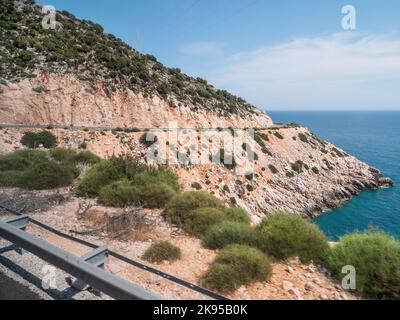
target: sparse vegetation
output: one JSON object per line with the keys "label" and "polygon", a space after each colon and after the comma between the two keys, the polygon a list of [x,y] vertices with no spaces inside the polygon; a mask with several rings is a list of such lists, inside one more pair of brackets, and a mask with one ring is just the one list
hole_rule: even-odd
{"label": "sparse vegetation", "polygon": [[266,253],[278,259],[287,259],[293,257],[299,257],[303,262],[308,263],[312,261],[317,262],[322,262],[326,260],[329,250],[329,246],[325,235],[319,230],[317,226],[307,221],[301,217],[295,214],[276,214],[267,217],[262,222],[259,227],[261,234],[261,242],[260,247]]}
{"label": "sparse vegetation", "polygon": [[183,225],[183,230],[192,235],[199,237],[203,236],[209,229],[213,225],[220,223],[226,219],[226,216],[223,211],[215,208],[209,207],[202,207],[191,211],[187,214],[184,220]]}
{"label": "sparse vegetation", "polygon": [[274,134],[274,136],[278,138],[279,139],[283,140],[284,138],[284,137],[279,131],[275,131]]}
{"label": "sparse vegetation", "polygon": [[232,208],[228,208],[224,209],[225,214],[227,219],[231,221],[237,222],[245,224],[250,225],[251,222],[249,214],[244,209],[237,207],[230,207]]}
{"label": "sparse vegetation", "polygon": [[100,190],[104,187],[121,178],[121,175],[111,161],[102,160],[91,168],[85,175],[78,185],[77,191],[77,195],[86,197],[93,198],[99,195]]}
{"label": "sparse vegetation", "polygon": [[47,131],[43,131],[36,133],[30,132],[26,132],[23,136],[20,143],[29,148],[34,149],[40,147],[38,146],[43,146],[43,147],[48,149],[50,148],[54,148],[57,144],[57,138],[51,132]]}
{"label": "sparse vegetation", "polygon": [[279,172],[278,169],[273,165],[271,164],[268,166],[270,170],[273,174],[277,174]]}
{"label": "sparse vegetation", "polygon": [[[223,90],[218,90],[204,80],[199,78],[195,79],[184,74],[178,68],[168,68],[161,64],[154,56],[142,54],[113,35],[105,33],[101,26],[88,20],[79,20],[66,11],[57,12],[57,21],[62,27],[55,30],[46,30],[40,26],[42,15],[39,6],[35,6],[33,1],[26,1],[22,12],[18,11],[12,0],[2,0],[0,15],[0,57],[1,61],[0,78],[14,82],[34,76],[35,72],[54,70],[59,74],[79,74],[79,78],[88,81],[100,81],[104,82],[107,94],[110,95],[118,89],[130,89],[135,92],[142,92],[144,97],[148,98],[157,95],[167,101],[172,98],[178,102],[196,108],[202,108],[210,112],[216,113],[221,116],[229,116],[239,111],[251,113],[258,112],[254,107],[242,99]],[[46,91],[46,88],[38,87],[33,89],[39,94]]]}
{"label": "sparse vegetation", "polygon": [[317,174],[317,176],[320,172],[318,168],[317,167],[313,167],[312,170],[314,173],[315,174]]}
{"label": "sparse vegetation", "polygon": [[145,252],[141,258],[152,263],[160,263],[164,261],[173,261],[177,260],[181,258],[181,252],[180,248],[175,246],[169,242],[165,241],[159,243],[157,243],[150,246]]}
{"label": "sparse vegetation", "polygon": [[247,246],[237,245],[232,245],[220,252],[214,262],[206,273],[202,276],[202,285],[209,289],[221,292],[232,292],[241,286],[250,284],[255,282],[268,280],[272,272],[272,268],[269,260],[263,253],[256,249]]}
{"label": "sparse vegetation", "polygon": [[291,164],[291,167],[293,171],[299,174],[303,172],[304,163],[300,160],[296,161],[295,163]]}
{"label": "sparse vegetation", "polygon": [[192,183],[191,187],[196,190],[198,191],[202,189],[202,187],[200,183],[196,182],[195,182],[193,183]]}
{"label": "sparse vegetation", "polygon": [[343,237],[338,245],[333,248],[328,260],[328,264],[334,276],[341,279],[343,277],[342,268],[347,265],[354,266],[356,273],[356,289],[359,293],[372,296],[376,298],[389,298],[400,299],[400,242],[396,240],[392,237],[379,231],[370,231],[363,234],[353,234]]}
{"label": "sparse vegetation", "polygon": [[22,150],[1,156],[0,157],[0,185],[4,187],[16,187],[34,190],[52,189],[70,185],[76,176],[76,168],[66,165],[64,165],[50,158],[48,154],[45,152],[33,150]]}
{"label": "sparse vegetation", "polygon": [[222,201],[209,194],[205,192],[186,192],[175,196],[167,206],[165,214],[167,221],[182,227],[187,217],[191,211],[201,208],[212,208],[221,209],[221,210],[225,207]]}
{"label": "sparse vegetation", "polygon": [[163,208],[175,195],[180,189],[177,176],[172,172],[164,168],[157,169],[149,168],[138,164],[132,159],[120,157],[109,160],[104,160],[96,164],[88,171],[79,184],[77,190],[78,195],[89,197],[99,197],[99,201],[105,205],[119,207],[123,207],[131,205],[140,205],[149,208]]}
{"label": "sparse vegetation", "polygon": [[305,143],[309,143],[308,137],[303,133],[299,133],[298,136],[301,141]]}
{"label": "sparse vegetation", "polygon": [[343,157],[345,157],[345,154],[335,147],[333,147],[332,150],[335,155],[342,158]]}
{"label": "sparse vegetation", "polygon": [[229,245],[236,244],[247,245],[253,247],[258,247],[259,243],[259,232],[251,227],[250,225],[238,222],[232,221],[225,221],[221,223],[213,226],[207,231],[202,239],[203,244],[206,248],[213,249],[220,249],[224,248]]}

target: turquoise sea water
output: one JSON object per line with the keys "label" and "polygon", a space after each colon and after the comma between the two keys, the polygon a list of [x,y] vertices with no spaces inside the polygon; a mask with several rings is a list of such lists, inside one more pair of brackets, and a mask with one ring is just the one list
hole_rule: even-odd
{"label": "turquoise sea water", "polygon": [[400,112],[391,112],[269,112],[274,121],[287,123],[296,122],[305,126],[322,138],[331,142],[363,161],[381,170],[384,176],[388,176],[394,180],[395,184],[394,188],[375,191],[366,191],[341,207],[320,217],[316,222],[331,239],[336,240],[344,234],[355,231],[363,231],[371,227],[376,227],[389,233],[400,239]]}

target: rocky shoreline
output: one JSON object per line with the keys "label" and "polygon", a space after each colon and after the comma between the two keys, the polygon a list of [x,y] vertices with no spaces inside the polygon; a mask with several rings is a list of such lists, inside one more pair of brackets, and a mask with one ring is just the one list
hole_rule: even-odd
{"label": "rocky shoreline", "polygon": [[[351,156],[329,143],[318,139],[304,127],[286,127],[257,131],[266,138],[261,145],[256,143],[253,147],[257,158],[254,167],[254,176],[239,176],[232,170],[226,168],[222,165],[170,165],[178,174],[185,190],[193,190],[194,185],[217,196],[229,204],[236,204],[246,209],[251,215],[253,222],[257,223],[267,214],[277,212],[294,212],[313,219],[328,211],[336,208],[366,189],[379,189],[393,186],[393,181],[389,178],[383,177],[378,169],[373,168]],[[123,154],[133,156],[146,164],[147,148],[139,141],[144,133],[140,132],[129,133],[125,132],[53,129],[51,131],[57,136],[60,147],[78,149],[84,144],[88,150],[104,158]],[[0,132],[0,153],[6,153],[23,148],[20,141],[27,128],[2,128]],[[167,145],[168,136],[161,134],[157,135],[160,146]],[[38,128],[28,131],[40,131]]]}

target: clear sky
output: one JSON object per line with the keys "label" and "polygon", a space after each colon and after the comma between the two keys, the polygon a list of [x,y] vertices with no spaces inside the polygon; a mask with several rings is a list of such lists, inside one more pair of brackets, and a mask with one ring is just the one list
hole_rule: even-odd
{"label": "clear sky", "polygon": [[[56,10],[68,10],[79,18],[89,19],[104,26],[106,32],[114,34],[142,52],[153,54],[167,66],[180,68],[187,74],[203,77],[216,86],[230,91],[243,97],[250,102],[266,110],[311,109],[327,110],[394,109],[400,110],[400,1],[395,0],[251,0],[47,0],[36,3],[56,6]],[[356,9],[356,30],[343,30],[342,25],[342,8],[346,5],[353,5]]]}

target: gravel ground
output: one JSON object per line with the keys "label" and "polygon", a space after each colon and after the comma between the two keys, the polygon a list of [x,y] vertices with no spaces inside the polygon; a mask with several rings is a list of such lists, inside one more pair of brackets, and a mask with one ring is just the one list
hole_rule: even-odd
{"label": "gravel ground", "polygon": [[[46,274],[44,267],[49,265],[46,262],[29,253],[25,252],[22,256],[15,251],[12,244],[0,238],[0,279],[4,278],[7,284],[11,285],[17,283],[12,289],[13,291],[10,293],[5,292],[7,287],[0,286],[0,298],[3,299],[25,299],[23,294],[26,293],[26,298],[33,297],[44,300],[105,300],[112,299],[106,296],[99,297],[88,291],[79,291],[71,287],[67,284],[66,279],[69,275],[58,269],[55,270],[55,289],[44,290],[42,284],[42,280]],[[23,292],[20,298],[17,296],[19,290]],[[0,284],[2,284],[1,279]]]}

